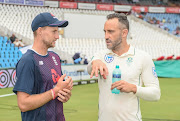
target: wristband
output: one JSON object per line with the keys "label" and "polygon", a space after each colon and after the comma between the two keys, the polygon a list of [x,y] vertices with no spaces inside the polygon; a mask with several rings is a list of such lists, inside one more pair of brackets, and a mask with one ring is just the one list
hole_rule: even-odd
{"label": "wristband", "polygon": [[51,89],[51,94],[52,92],[53,101],[55,98],[55,93],[53,89]]}

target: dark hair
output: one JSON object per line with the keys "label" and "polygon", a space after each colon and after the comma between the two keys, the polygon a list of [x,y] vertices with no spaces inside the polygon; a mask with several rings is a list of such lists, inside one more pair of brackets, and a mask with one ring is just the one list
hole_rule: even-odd
{"label": "dark hair", "polygon": [[123,13],[112,13],[114,14],[109,14],[107,17],[108,21],[110,19],[117,18],[121,24],[122,24],[126,27],[125,28],[129,30],[129,22],[127,18],[127,17],[128,16]]}

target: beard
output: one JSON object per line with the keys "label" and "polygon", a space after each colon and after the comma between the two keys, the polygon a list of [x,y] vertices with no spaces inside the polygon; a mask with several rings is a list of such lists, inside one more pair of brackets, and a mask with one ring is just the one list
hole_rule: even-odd
{"label": "beard", "polygon": [[107,48],[111,50],[116,50],[118,47],[122,42],[122,38],[118,38],[120,39],[113,41],[109,39],[106,39],[106,42],[112,44],[110,45],[107,44]]}
{"label": "beard", "polygon": [[55,41],[51,42],[48,41],[44,40],[43,40],[43,42],[46,46],[48,48],[54,47],[53,42]]}

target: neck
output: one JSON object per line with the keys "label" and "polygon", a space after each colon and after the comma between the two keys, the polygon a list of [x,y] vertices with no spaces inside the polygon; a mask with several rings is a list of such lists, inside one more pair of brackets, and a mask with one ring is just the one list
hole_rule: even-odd
{"label": "neck", "polygon": [[32,48],[34,50],[39,54],[42,55],[47,55],[47,52],[48,48],[43,44],[44,43],[37,39],[34,39],[34,42]]}
{"label": "neck", "polygon": [[112,50],[113,52],[120,56],[125,53],[128,52],[130,45],[128,45],[126,41],[122,41],[122,43],[116,47],[116,48]]}

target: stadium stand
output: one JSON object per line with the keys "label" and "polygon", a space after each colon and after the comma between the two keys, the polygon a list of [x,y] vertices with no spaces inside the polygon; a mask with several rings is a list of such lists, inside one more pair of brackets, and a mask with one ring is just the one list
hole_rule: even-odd
{"label": "stadium stand", "polygon": [[[148,6],[179,6],[180,4],[178,1],[179,0],[171,0],[167,1],[159,0],[62,0],[60,1],[74,2],[78,2],[83,3],[81,2],[88,3],[100,3],[109,4],[113,4],[128,5],[133,5]],[[59,1],[61,0],[57,0],[55,1]]]}
{"label": "stadium stand", "polygon": [[[91,26],[91,22],[96,16],[100,17],[101,25],[95,26],[92,31],[97,34],[88,35],[89,33],[82,32],[78,34],[78,31],[72,31],[68,34],[67,30],[72,30],[71,26],[68,26],[64,31],[65,34],[76,35],[72,37],[62,36],[61,35],[59,40],[57,40],[55,49],[62,52],[67,53],[64,55],[60,55],[63,60],[67,60],[68,62],[72,61],[72,57],[76,52],[80,52],[88,57],[89,61],[94,53],[95,53],[106,48],[103,32],[103,26],[106,16],[114,11],[102,11],[94,10],[72,9],[54,8],[48,7],[26,6],[14,5],[4,4],[0,4],[0,14],[1,12],[0,20],[0,26],[4,31],[3,35],[10,35],[14,32],[18,38],[22,38],[23,42],[27,45],[31,45],[33,42],[33,34],[30,26],[32,20],[38,13],[43,12],[50,12],[54,14],[59,20],[65,19],[70,20],[72,23],[74,19],[67,19],[73,15],[77,15],[82,16],[89,15],[89,19],[85,22]],[[130,21],[130,29],[128,42],[137,48],[144,50],[151,54],[154,59],[163,55],[167,56],[172,55],[178,56],[180,53],[180,38],[176,37],[161,29],[131,15],[127,17]],[[159,14],[148,13],[147,16],[153,16],[160,17],[160,19],[164,17],[169,18],[167,17],[173,18],[172,21],[177,17],[179,21],[179,15],[169,14],[165,15]],[[77,25],[82,23],[81,18],[79,21],[75,21]],[[170,27],[172,31],[173,30],[176,24],[175,24]],[[129,1],[126,0],[122,0],[123,4]],[[86,34],[88,37],[81,37]],[[99,29],[102,33],[99,34]],[[171,24],[167,24],[168,27]],[[1,45],[2,48],[5,45]],[[103,36],[99,36],[100,34]],[[10,46],[9,44],[6,46]],[[13,54],[9,54],[9,56],[11,55]],[[4,39],[7,40],[7,38]],[[97,37],[98,34],[98,38]]]}
{"label": "stadium stand", "polygon": [[[180,19],[180,15],[178,14],[170,14],[154,13],[147,13],[144,18],[145,21],[149,22],[149,19],[153,20],[151,19],[155,18],[156,19],[154,23],[154,25],[157,25],[156,21],[160,21],[162,24],[160,27],[160,28],[165,29],[165,27],[168,28],[168,32],[172,34],[175,34],[175,31],[177,27],[180,27],[180,21],[179,23]],[[180,33],[178,34],[176,35],[180,37]],[[164,23],[163,21],[164,18]]]}
{"label": "stadium stand", "polygon": [[169,33],[146,22],[133,16],[131,16],[131,35],[132,39],[128,39],[130,40],[129,42],[136,47],[146,51],[151,55],[152,55],[153,59],[155,59],[160,56],[164,55],[165,56],[173,55],[178,56],[179,53],[180,55],[180,38],[170,34]]}
{"label": "stadium stand", "polygon": [[21,51],[19,51],[19,48],[14,46],[14,44],[8,43],[7,44],[8,39],[9,38],[0,36],[0,68],[15,68],[16,64],[21,57],[22,55]]}

